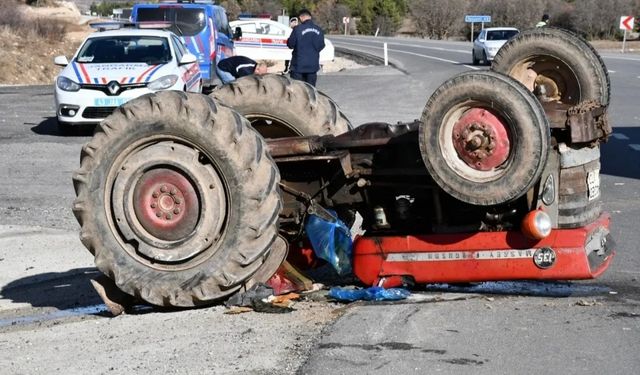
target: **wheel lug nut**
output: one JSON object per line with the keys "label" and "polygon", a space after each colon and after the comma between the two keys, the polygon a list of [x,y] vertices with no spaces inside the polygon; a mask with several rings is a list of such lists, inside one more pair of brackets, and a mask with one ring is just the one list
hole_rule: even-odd
{"label": "wheel lug nut", "polygon": [[170,213],[168,213],[167,212],[166,217],[167,220],[171,220],[173,217],[174,216]]}
{"label": "wheel lug nut", "polygon": [[162,193],[166,193],[168,190],[168,188],[167,187],[163,185],[164,186],[161,186],[160,190]]}
{"label": "wheel lug nut", "polygon": [[177,204],[181,204],[181,199],[177,197],[174,198],[174,203]]}
{"label": "wheel lug nut", "polygon": [[159,219],[162,215],[162,212],[156,212],[156,215]]}
{"label": "wheel lug nut", "polygon": [[181,212],[179,208],[175,208],[173,212],[173,213],[177,215],[178,214]]}
{"label": "wheel lug nut", "polygon": [[172,190],[171,188],[170,194],[172,195],[176,195],[177,193],[177,189],[173,188]]}
{"label": "wheel lug nut", "polygon": [[155,191],[152,193],[153,198],[158,198],[159,196],[159,192]]}
{"label": "wheel lug nut", "polygon": [[157,206],[158,205],[154,202],[152,203],[151,203],[150,207],[152,208],[156,208]]}

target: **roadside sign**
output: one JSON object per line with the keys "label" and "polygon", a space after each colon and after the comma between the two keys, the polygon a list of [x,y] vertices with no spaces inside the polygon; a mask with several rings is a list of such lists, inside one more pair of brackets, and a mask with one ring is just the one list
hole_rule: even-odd
{"label": "roadside sign", "polygon": [[465,22],[468,23],[490,23],[491,21],[491,16],[487,15],[465,15]]}
{"label": "roadside sign", "polygon": [[629,30],[629,31],[633,30],[634,24],[634,17],[632,16],[621,16],[620,21],[619,28],[622,30]]}
{"label": "roadside sign", "polygon": [[465,15],[465,22],[467,23],[471,23],[471,26],[470,41],[474,42],[473,41],[474,22],[475,23],[481,23],[481,29],[484,29],[484,23],[490,23],[491,21],[491,16],[487,15]]}
{"label": "roadside sign", "polygon": [[620,21],[619,28],[624,31],[622,46],[622,53],[624,53],[625,49],[626,39],[627,35],[627,31],[629,31],[633,30],[634,24],[634,17],[632,16],[621,16]]}
{"label": "roadside sign", "polygon": [[343,17],[342,21],[344,25],[345,24],[348,24],[350,22],[350,18],[348,17]]}

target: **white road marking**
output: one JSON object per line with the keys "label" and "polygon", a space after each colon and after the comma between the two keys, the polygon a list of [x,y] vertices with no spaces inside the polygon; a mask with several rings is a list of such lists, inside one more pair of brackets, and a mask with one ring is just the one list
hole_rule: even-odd
{"label": "white road marking", "polygon": [[616,73],[616,71],[610,70],[608,70],[608,73]]}
{"label": "white road marking", "polygon": [[613,136],[611,137],[621,140],[629,140],[629,137],[621,133],[614,133],[610,135]]}
{"label": "white road marking", "polygon": [[[479,70],[481,68],[462,63],[462,62],[450,60],[428,55],[420,54],[412,52],[388,48],[388,51],[402,53],[435,60],[455,64],[460,64],[468,68],[475,70]],[[340,41],[336,41],[336,44],[343,44],[371,48],[380,49],[384,49],[382,47],[352,43],[344,42]]]}
{"label": "white road marking", "polygon": [[640,144],[630,144],[629,147],[636,151],[640,151]]}

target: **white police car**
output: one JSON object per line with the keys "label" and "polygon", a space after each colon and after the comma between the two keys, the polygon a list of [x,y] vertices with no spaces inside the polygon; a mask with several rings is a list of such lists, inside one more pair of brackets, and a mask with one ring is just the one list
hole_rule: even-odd
{"label": "white police car", "polygon": [[[258,19],[245,19],[229,22],[230,26],[234,30],[239,27],[242,32],[241,36],[235,42],[236,54],[248,57],[255,60],[291,60],[292,52],[287,46],[287,41],[293,29],[288,26],[269,19]],[[320,53],[319,60],[321,64],[325,62],[333,61],[335,57],[335,50],[331,41],[325,38],[325,47]]]}
{"label": "white police car", "polygon": [[55,87],[55,100],[58,123],[62,130],[69,130],[73,125],[96,124],[113,112],[115,108],[132,99],[145,94],[162,90],[177,90],[195,92],[201,92],[202,84],[197,58],[188,52],[181,40],[170,31],[146,29],[125,28],[125,29],[94,32],[84,41],[70,62],[63,56],[55,57],[55,64],[65,67],[56,78]]}

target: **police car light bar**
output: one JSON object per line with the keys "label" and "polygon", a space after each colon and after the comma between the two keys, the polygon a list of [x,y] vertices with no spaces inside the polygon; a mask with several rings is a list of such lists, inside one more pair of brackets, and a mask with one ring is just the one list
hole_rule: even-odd
{"label": "police car light bar", "polygon": [[133,23],[124,21],[108,21],[104,22],[100,22],[90,23],[89,26],[94,29],[99,31],[114,30],[118,30],[122,28],[129,27],[133,27],[134,25]]}
{"label": "police car light bar", "polygon": [[140,29],[166,29],[171,27],[173,23],[166,21],[141,21],[136,24],[136,26]]}

